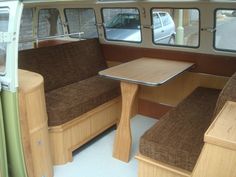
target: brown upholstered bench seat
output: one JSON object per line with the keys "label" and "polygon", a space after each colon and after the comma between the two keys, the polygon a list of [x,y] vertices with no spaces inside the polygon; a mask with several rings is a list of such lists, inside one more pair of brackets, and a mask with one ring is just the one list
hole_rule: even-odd
{"label": "brown upholstered bench seat", "polygon": [[192,171],[198,158],[204,143],[203,140],[204,133],[210,124],[211,122],[218,96],[220,92],[219,90],[199,87],[190,95],[185,99],[175,108],[168,113],[150,129],[141,137],[140,144],[140,153],[145,156],[149,157],[155,160],[177,167],[190,171]]}
{"label": "brown upholstered bench seat", "polygon": [[53,163],[56,164],[63,164],[72,161],[72,151],[76,149],[84,144],[110,127],[116,124],[121,112],[121,103],[119,82],[98,77],[98,72],[107,68],[107,64],[102,52],[100,43],[98,39],[89,39],[58,45],[26,50],[19,52],[19,68],[35,72],[41,74],[44,79],[44,85],[46,101],[46,108],[48,117],[49,133]]}
{"label": "brown upholstered bench seat", "polygon": [[119,83],[112,80],[105,79],[98,76],[94,76],[89,78],[57,89],[46,93],[46,99],[47,109],[49,120],[49,126],[54,126],[61,125],[93,109],[102,104],[119,96],[120,94]]}
{"label": "brown upholstered bench seat", "polygon": [[19,68],[39,73],[44,77],[45,86],[46,104],[48,116],[48,122],[49,126],[56,126],[61,125],[101,105],[106,102],[118,97],[120,94],[119,82],[110,80],[103,78],[99,78],[97,74],[100,71],[107,68],[107,64],[101,51],[101,48],[98,39],[88,39],[59,45],[27,50],[19,52]]}

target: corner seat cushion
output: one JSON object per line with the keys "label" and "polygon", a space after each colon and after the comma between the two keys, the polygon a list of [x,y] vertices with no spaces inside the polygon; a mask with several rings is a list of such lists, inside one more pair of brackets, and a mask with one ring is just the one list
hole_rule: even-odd
{"label": "corner seat cushion", "polygon": [[153,159],[185,170],[192,171],[199,156],[203,145],[203,139],[204,133],[208,127],[211,122],[211,118],[213,114],[218,95],[219,95],[220,90],[204,88],[199,87],[191,94],[185,99],[175,108],[163,116],[160,121],[159,121],[141,137],[140,142],[140,153],[145,156],[149,157]]}
{"label": "corner seat cushion", "polygon": [[56,126],[61,125],[77,117],[110,100],[119,96],[120,92],[119,82],[102,78],[98,76],[94,76],[85,80],[71,84],[67,86],[54,90],[50,92],[46,93],[46,104],[48,116],[48,122],[49,126]]}

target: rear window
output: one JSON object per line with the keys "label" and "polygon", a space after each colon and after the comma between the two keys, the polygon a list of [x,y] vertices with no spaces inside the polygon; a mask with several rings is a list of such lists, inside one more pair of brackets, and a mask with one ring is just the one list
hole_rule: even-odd
{"label": "rear window", "polygon": [[141,42],[141,34],[140,19],[140,15],[138,9],[132,8],[111,8],[113,9],[104,8],[102,11],[104,25],[104,29],[105,37],[107,40],[118,41],[137,42]]}
{"label": "rear window", "polygon": [[215,26],[214,41],[214,45],[215,49],[220,50],[228,51],[232,51],[236,52],[236,9],[218,9],[215,14]]}

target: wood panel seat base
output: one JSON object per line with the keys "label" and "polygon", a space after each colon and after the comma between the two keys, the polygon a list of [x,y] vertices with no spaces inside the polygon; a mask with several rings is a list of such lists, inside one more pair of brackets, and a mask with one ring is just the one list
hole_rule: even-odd
{"label": "wood panel seat base", "polygon": [[191,172],[163,163],[150,158],[142,155],[140,154],[139,153],[136,157],[136,158],[138,161],[138,177],[189,177],[191,176]]}
{"label": "wood panel seat base", "polygon": [[107,129],[112,126],[116,124],[121,114],[121,99],[122,98],[118,97],[78,117],[70,121],[59,126],[49,127],[49,135],[50,139],[53,164],[56,165],[64,164],[73,160],[72,156],[72,152]]}

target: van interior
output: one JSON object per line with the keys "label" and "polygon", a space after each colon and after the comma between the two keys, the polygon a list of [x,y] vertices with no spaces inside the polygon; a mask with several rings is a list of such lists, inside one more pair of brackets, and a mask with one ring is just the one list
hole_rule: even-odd
{"label": "van interior", "polygon": [[[68,0],[24,0],[15,3],[16,7],[7,1],[0,3],[0,67],[2,90],[1,96],[3,113],[1,123],[5,145],[0,145],[5,153],[0,164],[0,177],[151,177],[236,177],[236,37],[235,33],[236,23],[236,2],[232,0],[149,0]],[[6,83],[15,80],[17,102],[14,110],[8,104],[10,98],[4,90],[11,89]],[[15,33],[7,33],[14,25],[18,27]],[[4,79],[4,77],[15,77],[16,79]],[[15,45],[11,44],[8,40],[15,41]],[[15,23],[11,22],[15,13]]]}

